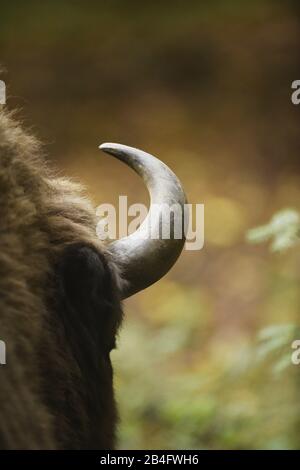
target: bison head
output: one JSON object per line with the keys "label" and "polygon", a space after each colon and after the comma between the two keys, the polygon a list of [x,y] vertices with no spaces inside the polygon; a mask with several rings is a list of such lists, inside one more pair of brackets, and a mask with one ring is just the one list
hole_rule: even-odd
{"label": "bison head", "polygon": [[150,239],[149,222],[155,204],[155,219],[159,229],[163,223],[162,213],[164,205],[171,206],[176,203],[183,207],[185,196],[178,180],[168,167],[154,157],[136,149],[116,144],[103,144],[101,149],[123,161],[141,176],[150,192],[151,204],[148,216],[138,230],[130,236],[105,246],[97,239],[95,210],[79,185],[58,175],[45,164],[40,146],[35,138],[23,131],[11,116],[2,110],[0,116],[0,338],[5,341],[7,350],[7,364],[0,368],[0,448],[114,448],[117,417],[113,391],[112,371],[109,354],[115,346],[115,340],[122,318],[121,300],[156,282],[171,268],[182,250],[184,239]]}

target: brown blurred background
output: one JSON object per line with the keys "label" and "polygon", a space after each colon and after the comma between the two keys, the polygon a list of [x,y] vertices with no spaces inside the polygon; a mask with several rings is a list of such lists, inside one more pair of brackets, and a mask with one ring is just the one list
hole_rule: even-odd
{"label": "brown blurred background", "polygon": [[120,448],[294,448],[299,446],[300,434],[295,382],[300,369],[286,362],[290,349],[289,327],[299,320],[299,293],[300,257],[297,248],[277,255],[269,252],[267,245],[250,246],[245,239],[247,230],[268,221],[275,212],[286,207],[300,209],[299,120],[300,108],[291,104],[291,82],[300,78],[299,39],[299,12],[296,1],[263,0],[199,2],[77,1],[28,1],[2,4],[0,8],[0,60],[6,71],[0,75],[8,86],[8,107],[21,109],[23,119],[45,143],[47,154],[63,172],[85,183],[96,205],[102,202],[117,203],[119,194],[128,194],[130,203],[148,201],[146,191],[136,176],[119,163],[101,153],[97,147],[103,141],[121,142],[154,153],[167,163],[183,182],[190,203],[205,203],[205,247],[199,252],[185,251],[176,266],[161,282],[126,302],[127,317],[119,342],[119,349],[113,353],[116,375],[116,387],[121,410]]}

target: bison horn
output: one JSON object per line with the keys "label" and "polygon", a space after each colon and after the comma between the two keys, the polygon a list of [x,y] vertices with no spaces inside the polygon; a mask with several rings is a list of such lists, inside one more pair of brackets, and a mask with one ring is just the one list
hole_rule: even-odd
{"label": "bison horn", "polygon": [[186,198],[182,187],[176,176],[165,164],[155,157],[140,150],[123,145],[111,143],[101,144],[100,149],[122,161],[134,170],[144,181],[149,192],[151,201],[150,208],[146,218],[137,230],[132,234],[122,239],[111,242],[109,249],[121,269],[122,275],[126,282],[121,297],[124,299],[153,284],[169,271],[181,253],[185,241],[184,230],[187,219],[184,209]]}

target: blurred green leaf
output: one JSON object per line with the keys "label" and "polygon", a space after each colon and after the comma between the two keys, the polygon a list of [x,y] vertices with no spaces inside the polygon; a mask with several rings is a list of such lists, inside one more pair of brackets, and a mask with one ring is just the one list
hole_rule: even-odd
{"label": "blurred green leaf", "polygon": [[261,243],[270,240],[271,242],[271,251],[283,251],[293,246],[299,242],[300,226],[300,216],[297,211],[290,209],[285,209],[274,215],[269,223],[263,226],[249,230],[247,234],[247,240],[252,243]]}

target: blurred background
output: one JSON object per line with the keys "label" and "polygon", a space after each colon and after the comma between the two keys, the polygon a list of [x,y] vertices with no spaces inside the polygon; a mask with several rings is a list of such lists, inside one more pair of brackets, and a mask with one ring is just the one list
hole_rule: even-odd
{"label": "blurred background", "polygon": [[113,352],[116,391],[120,409],[119,447],[133,449],[298,448],[300,439],[299,367],[291,364],[291,341],[298,339],[300,256],[297,246],[273,254],[267,244],[252,245],[246,239],[248,229],[267,223],[275,213],[285,208],[299,209],[300,200],[299,123],[300,108],[291,104],[291,82],[300,78],[299,39],[300,31],[298,2],[269,0],[199,2],[77,1],[2,2],[0,9],[0,60],[4,70],[1,76],[8,88],[8,108],[18,108],[24,121],[44,142],[46,155],[66,174],[84,183],[96,206],[104,202],[117,204],[119,194],[128,194],[129,203],[149,201],[145,189],[135,174],[97,149],[103,141],[118,142],[141,148],[158,156],[170,166],[182,181],[190,203],[205,203],[205,247],[200,251],[185,251],[172,271],[156,285],[126,301],[126,320],[120,335],[118,349]]}

